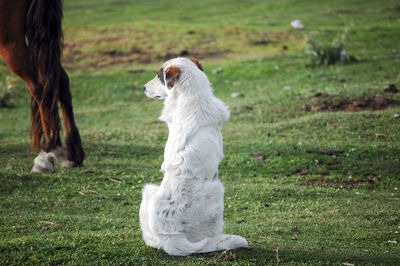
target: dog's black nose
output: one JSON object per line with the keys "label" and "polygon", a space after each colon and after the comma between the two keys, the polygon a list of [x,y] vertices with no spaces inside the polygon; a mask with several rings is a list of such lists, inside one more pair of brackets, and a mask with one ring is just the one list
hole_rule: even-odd
{"label": "dog's black nose", "polygon": [[144,86],[142,87],[143,91],[146,91],[146,86]]}

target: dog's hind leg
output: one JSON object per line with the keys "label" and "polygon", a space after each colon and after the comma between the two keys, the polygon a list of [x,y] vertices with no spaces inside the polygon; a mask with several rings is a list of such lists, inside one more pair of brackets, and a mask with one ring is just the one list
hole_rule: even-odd
{"label": "dog's hind leg", "polygon": [[145,241],[146,245],[156,248],[161,248],[159,237],[153,232],[151,225],[153,222],[154,217],[153,216],[154,205],[152,199],[152,198],[159,188],[159,186],[152,184],[146,184],[142,192],[142,201],[140,206],[140,210],[139,214],[140,218],[140,225],[144,241]]}

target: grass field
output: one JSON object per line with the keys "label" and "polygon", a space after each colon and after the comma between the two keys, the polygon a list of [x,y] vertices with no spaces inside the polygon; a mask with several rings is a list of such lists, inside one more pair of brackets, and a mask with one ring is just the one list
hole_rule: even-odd
{"label": "grass field", "polygon": [[[390,83],[400,88],[400,4],[394,0],[359,1],[355,0],[317,1],[218,1],[214,0],[188,1],[66,0],[64,4],[64,63],[70,76],[76,118],[87,157],[84,167],[70,170],[61,168],[53,174],[30,174],[36,152],[29,150],[29,94],[21,81],[17,80],[14,107],[0,109],[0,264],[145,264],[149,265],[170,264],[239,264],[399,264],[400,257],[400,94],[383,91]],[[181,258],[168,256],[163,251],[145,247],[139,228],[138,215],[142,186],[149,182],[159,183],[163,179],[159,169],[163,160],[163,149],[168,133],[166,126],[157,120],[163,102],[148,100],[141,91],[142,85],[152,78],[163,61],[170,57],[187,54],[200,60],[218,96],[230,106],[232,117],[223,127],[225,157],[221,163],[219,173],[226,187],[225,200],[225,232],[242,235],[248,239],[251,249],[197,255]],[[355,63],[311,68],[307,66],[311,57],[305,53],[307,36],[313,32],[322,40],[332,40],[346,28],[352,30],[346,43],[346,52],[360,59]],[[307,29],[300,31],[290,29],[289,22],[300,18]],[[4,82],[7,76],[15,77],[0,62],[0,80]],[[231,98],[232,92],[240,92],[243,97]],[[222,73],[212,74],[216,68],[222,68]]]}

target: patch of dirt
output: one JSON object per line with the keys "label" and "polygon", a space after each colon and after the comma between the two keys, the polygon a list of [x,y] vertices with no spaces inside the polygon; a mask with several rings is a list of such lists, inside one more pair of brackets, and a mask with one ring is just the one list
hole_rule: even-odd
{"label": "patch of dirt", "polygon": [[229,250],[225,250],[221,252],[214,252],[208,253],[208,256],[212,257],[217,260],[227,261],[231,262],[236,260],[237,259],[237,255],[231,251]]}
{"label": "patch of dirt", "polygon": [[[246,35],[246,39],[248,39],[250,44],[255,46],[262,45],[267,45],[281,43],[279,42],[290,40],[301,40],[305,37],[304,36],[296,34],[291,33],[293,32],[285,31],[264,31],[260,32],[255,32],[247,33]],[[286,50],[288,49],[283,49]]]}
{"label": "patch of dirt", "polygon": [[310,99],[310,103],[303,106],[302,110],[306,112],[317,112],[315,111],[324,112],[349,111],[376,110],[383,110],[391,105],[400,104],[397,100],[384,96],[373,95],[371,96],[365,96],[358,98],[346,98],[340,97],[318,92]]}
{"label": "patch of dirt", "polygon": [[300,232],[299,231],[298,227],[293,227],[292,229],[291,227],[291,232],[296,233]]}
{"label": "patch of dirt", "polygon": [[392,12],[396,13],[400,13],[400,5],[397,5],[397,6],[390,8],[388,8],[384,9],[384,12],[388,13],[392,13]]}
{"label": "patch of dirt", "polygon": [[344,153],[344,151],[338,150],[340,151],[335,151],[331,150],[325,151],[309,150],[307,150],[307,153],[314,154],[319,154],[333,156],[333,155],[338,156]]}
{"label": "patch of dirt", "polygon": [[292,170],[292,174],[295,174],[306,175],[310,174],[310,171],[306,169],[305,169],[297,168],[299,169],[294,169]]}
{"label": "patch of dirt", "polygon": [[384,91],[390,93],[398,93],[399,91],[396,86],[395,84],[389,84],[388,87],[385,88]]}
{"label": "patch of dirt", "polygon": [[267,157],[265,154],[261,153],[257,153],[253,155],[253,158],[258,161],[260,161],[266,163],[271,160],[268,158]]}
{"label": "patch of dirt", "polygon": [[142,69],[137,69],[135,70],[129,70],[126,72],[131,73],[142,73],[146,70]]}
{"label": "patch of dirt", "polygon": [[[304,34],[286,30],[261,31],[247,28],[242,26],[221,26],[207,31],[188,29],[184,32],[180,32],[173,29],[174,27],[165,27],[150,21],[147,25],[125,24],[115,25],[102,29],[91,28],[78,30],[74,29],[66,30],[63,51],[63,61],[67,68],[76,68],[81,69],[98,68],[115,65],[150,64],[157,63],[179,56],[185,56],[194,57],[200,60],[209,59],[219,59],[231,54],[239,54],[253,46],[274,46],[270,49],[276,49],[277,44],[304,40]],[[283,53],[288,49],[287,45],[282,48]],[[162,39],[159,35],[164,35]],[[236,48],[241,46],[243,49]]]}
{"label": "patch of dirt", "polygon": [[[166,46],[165,49],[160,49],[150,45],[145,48],[138,47],[132,44],[128,50],[124,49],[114,48],[110,49],[106,44],[108,43],[124,41],[117,37],[113,37],[107,38],[103,37],[98,39],[73,42],[65,42],[63,49],[63,60],[66,65],[72,67],[77,67],[83,69],[94,67],[102,67],[111,65],[140,63],[141,64],[149,64],[155,62],[165,61],[172,58],[180,56],[185,56],[194,57],[199,60],[206,59],[216,59],[225,57],[224,53],[216,47],[210,47],[206,45],[197,44],[185,46],[172,43]],[[94,45],[96,47],[95,51],[87,51],[84,47],[89,45],[90,46]]]}
{"label": "patch of dirt", "polygon": [[224,260],[229,261],[231,262],[236,260],[237,257],[236,254],[232,253],[233,254],[229,254],[225,256]]}
{"label": "patch of dirt", "polygon": [[137,62],[140,63],[147,64],[151,62],[151,57],[149,53],[149,51],[140,49],[135,47],[132,47],[129,52],[124,52],[116,50],[102,51],[98,53],[101,54],[102,62],[98,62],[99,66],[103,66],[112,64],[131,63]]}
{"label": "patch of dirt", "polygon": [[324,162],[321,162],[321,164],[330,165],[336,165],[341,163],[342,162],[334,159]]}
{"label": "patch of dirt", "polygon": [[224,55],[217,47],[211,48],[192,47],[188,49],[184,49],[179,52],[174,52],[168,51],[165,53],[157,55],[156,58],[157,61],[165,61],[170,59],[173,58],[181,56],[188,57],[193,57],[199,60],[207,58],[211,58],[216,59],[225,57],[224,56]]}
{"label": "patch of dirt", "polygon": [[259,39],[261,40],[254,40],[250,42],[254,45],[267,45],[273,43],[273,41],[264,39]]}

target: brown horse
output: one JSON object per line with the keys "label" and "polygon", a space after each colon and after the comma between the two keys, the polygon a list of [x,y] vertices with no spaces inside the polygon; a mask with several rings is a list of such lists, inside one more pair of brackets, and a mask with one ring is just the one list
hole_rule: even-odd
{"label": "brown horse", "polygon": [[[0,0],[0,55],[9,68],[25,82],[31,94],[31,146],[35,149],[40,149],[40,143],[43,135],[42,150],[34,161],[33,172],[50,172],[56,169],[56,161],[62,161],[65,167],[81,166],[85,157],[78,129],[75,124],[71,99],[68,76],[61,64],[62,32],[61,26],[62,14],[62,0]],[[66,150],[62,148],[60,136],[60,119],[58,113],[58,102],[62,108],[66,136],[65,140]]]}

